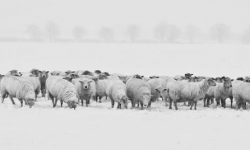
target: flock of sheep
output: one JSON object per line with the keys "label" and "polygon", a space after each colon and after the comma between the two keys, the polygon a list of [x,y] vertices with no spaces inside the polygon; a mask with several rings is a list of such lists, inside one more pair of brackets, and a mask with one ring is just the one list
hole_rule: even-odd
{"label": "flock of sheep", "polygon": [[4,75],[0,75],[0,89],[3,103],[5,98],[9,97],[14,105],[15,103],[13,98],[19,99],[22,107],[24,101],[27,106],[32,107],[37,101],[37,95],[41,92],[43,97],[47,96],[52,102],[53,107],[56,107],[58,99],[60,100],[60,104],[67,103],[69,108],[75,108],[79,105],[89,105],[91,99],[101,102],[102,97],[110,98],[112,109],[114,105],[117,101],[117,108],[123,109],[128,107],[128,102],[131,102],[132,109],[137,106],[144,110],[144,107],[151,107],[151,103],[156,101],[161,98],[170,109],[172,109],[172,102],[176,110],[178,109],[177,104],[179,102],[184,102],[185,106],[187,101],[191,110],[193,106],[196,111],[197,101],[204,100],[204,107],[209,107],[209,105],[215,101],[217,106],[220,105],[225,108],[226,106],[226,99],[230,97],[232,109],[233,98],[236,103],[236,109],[242,108],[246,110],[246,102],[250,102],[250,77],[240,77],[235,80],[223,76],[215,78],[200,76],[193,76],[193,74],[187,73],[183,76],[178,75],[173,77],[167,76],[157,76],[145,77],[137,74],[128,76],[119,74],[111,74],[97,70],[93,72],[87,70],[71,71],[62,72],[64,71],[41,71],[37,69],[33,69],[29,72],[23,73],[13,69]]}

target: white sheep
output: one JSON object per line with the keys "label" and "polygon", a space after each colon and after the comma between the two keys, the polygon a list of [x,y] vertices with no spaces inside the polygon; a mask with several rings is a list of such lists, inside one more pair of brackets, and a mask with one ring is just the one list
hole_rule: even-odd
{"label": "white sheep", "polygon": [[[231,90],[232,85],[231,80],[230,78],[226,77],[227,78],[223,78],[223,81],[225,81],[221,83],[217,83],[214,90],[214,97],[217,103],[217,106],[220,105],[220,101],[221,102],[221,106],[225,108],[226,106],[226,102],[224,101],[228,98],[229,98]],[[232,102],[231,105],[232,107]]]}
{"label": "white sheep", "polygon": [[[61,108],[63,104],[63,102],[64,102],[68,104],[69,108],[73,108],[75,109],[77,105],[78,101],[77,100],[75,86],[70,82],[66,80],[59,76],[50,76],[46,81],[46,89],[48,97],[52,100],[53,107],[55,107],[57,103],[57,100],[60,100],[61,102]],[[55,101],[54,103],[54,99],[55,97]]]}
{"label": "white sheep", "polygon": [[96,83],[96,97],[97,101],[99,97],[100,99],[100,103],[103,96],[104,97],[105,96],[107,100],[107,97],[106,90],[108,81],[109,80],[105,79],[103,80],[97,80]]}
{"label": "white sheep", "polygon": [[55,76],[66,76],[66,73],[62,71],[52,71],[50,74],[50,75]]}
{"label": "white sheep", "polygon": [[154,79],[150,79],[148,82],[149,86],[150,84],[151,90],[151,99],[148,105],[148,107],[151,107],[151,103],[156,101],[157,100],[161,97],[164,100],[162,101],[166,101],[166,96],[163,95],[163,93],[165,93],[167,89],[166,90],[167,81],[165,79],[161,78],[152,78]]}
{"label": "white sheep", "polygon": [[23,105],[23,99],[25,102],[25,104],[29,105],[30,109],[35,103],[35,95],[33,86],[30,81],[21,77],[11,76],[6,76],[2,78],[0,86],[2,98],[2,104],[4,101],[4,97],[5,99],[8,94],[13,104],[15,105],[13,98],[15,98],[19,99],[21,103],[21,108]]}
{"label": "white sheep", "polygon": [[143,109],[143,106],[147,106],[151,98],[151,90],[150,86],[147,82],[140,79],[135,78],[131,78],[131,79],[127,81],[126,86],[126,93],[128,97],[131,101],[132,105],[132,108],[134,108],[136,103],[140,104],[141,105],[141,109]]}
{"label": "white sheep", "polygon": [[169,109],[172,109],[172,101],[174,101],[176,111],[178,109],[177,106],[177,102],[189,101],[191,102],[191,106],[190,108],[192,111],[193,104],[195,108],[194,109],[196,110],[197,101],[201,100],[204,98],[209,86],[214,86],[217,84],[210,78],[206,79],[202,80],[204,81],[198,82],[179,81],[173,81],[168,83],[167,86],[168,97],[170,101],[170,104]]}
{"label": "white sheep", "polygon": [[112,108],[114,107],[114,103],[116,102],[118,103],[117,108],[123,109],[128,107],[127,106],[128,99],[126,95],[126,86],[121,80],[117,79],[110,79],[109,81],[108,79],[106,90],[106,95],[110,98],[111,102],[111,106]]}
{"label": "white sheep", "polygon": [[32,83],[34,89],[35,95],[35,99],[37,102],[37,97],[40,92],[41,88],[41,84],[39,79],[40,78],[33,75],[22,75],[22,77],[26,79]]}
{"label": "white sheep", "polygon": [[75,86],[75,88],[77,93],[77,97],[80,101],[81,99],[82,107],[83,105],[83,100],[87,101],[86,102],[86,106],[88,107],[88,105],[90,102],[91,97],[93,97],[93,95],[96,95],[96,89],[94,80],[87,78],[79,78],[77,79],[73,79],[72,81]]}
{"label": "white sheep", "polygon": [[246,107],[243,107],[246,102],[250,103],[250,94],[249,96],[250,90],[250,83],[248,82],[238,80],[234,80],[232,83],[232,89],[233,97],[236,103],[236,107],[237,111],[242,105],[243,109],[246,109]]}

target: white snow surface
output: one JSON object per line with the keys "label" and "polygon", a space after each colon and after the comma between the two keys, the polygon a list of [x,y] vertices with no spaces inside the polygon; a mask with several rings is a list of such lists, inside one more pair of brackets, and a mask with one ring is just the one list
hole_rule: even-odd
{"label": "white snow surface", "polygon": [[[199,101],[196,111],[192,111],[182,103],[178,103],[179,110],[170,110],[160,101],[152,104],[152,108],[144,110],[135,109],[119,110],[115,108],[111,109],[111,105],[110,101],[104,99],[102,103],[98,103],[91,101],[90,107],[78,106],[76,110],[70,109],[64,104],[62,108],[58,105],[56,108],[52,108],[52,102],[46,98],[39,97],[37,102],[34,107],[30,109],[26,105],[21,109],[19,101],[15,99],[16,105],[12,105],[9,98],[5,99],[4,103],[0,103],[0,150],[39,150],[90,149],[119,150],[138,149],[142,150],[147,149],[163,150],[170,149],[201,150],[224,149],[228,150],[235,149],[249,149],[250,132],[248,130],[250,123],[250,115],[249,111],[229,109],[229,101],[227,101],[227,109],[217,108],[213,105],[209,108],[204,108]],[[105,71],[129,74],[137,73],[147,75],[172,75],[181,74],[188,72],[198,75],[215,76],[226,75],[233,77],[248,75],[249,53],[250,46],[244,45],[223,45],[225,44],[197,45],[137,44],[114,44],[50,43],[0,43],[0,50],[1,54],[0,65],[1,63],[0,71],[2,74],[12,69],[17,69],[20,71],[28,71],[33,68],[49,70],[74,70],[87,69],[92,70],[99,69]]]}

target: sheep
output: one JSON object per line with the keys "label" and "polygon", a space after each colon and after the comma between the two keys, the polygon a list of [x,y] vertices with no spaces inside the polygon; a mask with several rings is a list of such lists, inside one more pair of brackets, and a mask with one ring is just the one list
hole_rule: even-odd
{"label": "sheep", "polygon": [[13,98],[17,98],[20,102],[21,103],[21,107],[23,107],[23,99],[25,102],[25,104],[29,105],[30,109],[35,103],[35,95],[33,86],[30,81],[21,77],[11,76],[6,76],[2,78],[0,86],[2,98],[2,104],[4,101],[4,97],[5,99],[8,94],[14,106],[15,104]]}
{"label": "sheep", "polygon": [[80,74],[78,72],[78,75],[84,75],[94,76],[94,73],[87,70],[82,71]]}
{"label": "sheep", "polygon": [[208,79],[205,79],[200,82],[196,82],[180,81],[173,81],[168,83],[167,86],[168,97],[170,102],[169,109],[172,109],[172,102],[174,101],[175,108],[177,111],[177,102],[188,101],[192,102],[191,103],[191,105],[190,109],[191,111],[194,104],[194,109],[196,110],[197,101],[198,101],[204,98],[209,86],[214,86],[217,84],[210,78],[206,78]]}
{"label": "sheep", "polygon": [[[217,83],[214,90],[214,97],[217,103],[217,106],[220,105],[220,101],[222,106],[223,107],[225,108],[226,107],[226,103],[225,101],[230,95],[230,89],[232,86],[231,79],[227,77],[226,78],[222,78],[224,82],[220,83]],[[231,105],[232,107],[232,103],[231,101]]]}
{"label": "sheep", "polygon": [[17,71],[19,70],[11,70],[4,75],[6,76],[22,76],[19,74],[21,73]]}
{"label": "sheep", "polygon": [[132,106],[133,109],[135,107],[135,103],[137,103],[141,105],[141,109],[143,109],[143,106],[147,106],[151,98],[151,90],[150,86],[147,82],[140,79],[135,78],[131,78],[126,84],[126,93],[128,97],[131,100]]}
{"label": "sheep", "polygon": [[43,97],[47,96],[46,95],[46,79],[47,81],[49,71],[39,71],[39,79],[41,87],[42,98]]}
{"label": "sheep", "polygon": [[[77,106],[78,102],[77,100],[75,87],[71,82],[67,82],[69,81],[63,79],[63,77],[57,76],[51,76],[47,78],[46,83],[46,90],[48,97],[48,98],[52,100],[52,103],[53,107],[56,107],[57,101],[60,100],[61,104],[61,108],[63,104],[63,102],[64,102],[68,104],[69,108],[74,108],[74,110]],[[54,99],[55,97],[55,101],[54,103]]]}
{"label": "sheep", "polygon": [[107,97],[106,91],[108,80],[107,79],[103,80],[99,80],[99,78],[96,82],[96,99],[98,100],[99,97],[100,101],[98,102],[101,102],[102,97],[104,97],[105,96],[107,100]]}
{"label": "sheep", "polygon": [[148,105],[148,107],[151,107],[151,103],[154,102],[159,99],[160,96],[163,100],[163,101],[167,101],[165,99],[165,97],[163,97],[163,92],[166,92],[167,88],[166,90],[167,81],[161,78],[152,78],[154,79],[150,79],[148,82],[149,86],[150,84],[151,90],[151,99]]}
{"label": "sheep", "polygon": [[77,97],[80,101],[81,99],[82,107],[83,105],[83,100],[86,100],[86,105],[88,108],[88,105],[90,102],[91,97],[94,95],[95,95],[96,89],[94,80],[87,78],[80,78],[76,79],[72,79],[74,80],[72,81],[75,86],[76,91],[77,95]]}
{"label": "sheep", "polygon": [[41,71],[37,69],[33,69],[29,72],[32,74],[37,77],[39,76]]}
{"label": "sheep", "polygon": [[117,108],[123,109],[128,107],[127,106],[128,99],[126,95],[126,86],[121,80],[117,79],[110,79],[109,81],[108,79],[106,90],[106,95],[110,98],[111,102],[111,106],[112,108],[114,107],[114,103],[116,102],[118,103]]}
{"label": "sheep", "polygon": [[66,76],[66,73],[61,71],[52,71],[51,74],[53,76]]}
{"label": "sheep", "polygon": [[66,73],[64,74],[68,75],[72,73],[75,73],[75,71],[68,70],[64,72]]}
{"label": "sheep", "polygon": [[214,92],[215,86],[211,86],[208,88],[208,92],[207,90],[204,100],[204,107],[209,107],[210,103],[210,100],[213,104],[214,95]]}
{"label": "sheep", "polygon": [[103,73],[99,70],[95,70],[94,73],[99,74]]}
{"label": "sheep", "polygon": [[236,107],[237,111],[241,106],[244,109],[246,109],[246,102],[250,103],[250,95],[249,97],[250,89],[250,83],[243,81],[238,80],[234,80],[232,83],[232,89],[233,97],[236,103]]}
{"label": "sheep", "polygon": [[37,102],[37,97],[40,92],[41,88],[41,84],[39,79],[40,78],[33,75],[30,75],[26,76],[21,76],[31,82],[33,86],[35,94],[35,99]]}

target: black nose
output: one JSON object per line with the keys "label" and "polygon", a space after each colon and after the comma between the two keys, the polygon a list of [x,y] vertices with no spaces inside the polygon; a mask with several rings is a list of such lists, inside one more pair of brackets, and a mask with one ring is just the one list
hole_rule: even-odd
{"label": "black nose", "polygon": [[83,88],[87,89],[89,87],[86,86]]}

